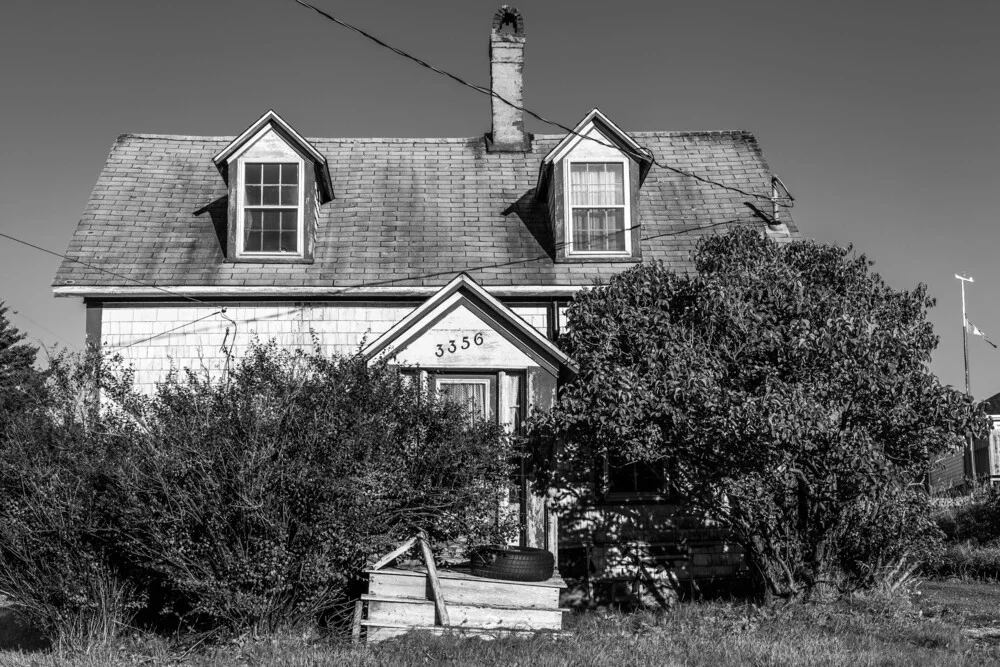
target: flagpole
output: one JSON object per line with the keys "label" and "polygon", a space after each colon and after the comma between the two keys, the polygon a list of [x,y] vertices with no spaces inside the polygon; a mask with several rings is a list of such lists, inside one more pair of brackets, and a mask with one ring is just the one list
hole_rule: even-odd
{"label": "flagpole", "polygon": [[[973,283],[974,279],[970,277],[960,276],[956,273],[955,277],[961,281],[962,307],[962,327],[965,379],[966,391],[967,395],[971,397],[970,373],[969,368],[968,343],[968,323],[966,311],[965,288],[965,282]],[[973,480],[977,479],[976,470],[975,454],[972,444],[971,436],[966,438],[970,461],[970,469]]]}

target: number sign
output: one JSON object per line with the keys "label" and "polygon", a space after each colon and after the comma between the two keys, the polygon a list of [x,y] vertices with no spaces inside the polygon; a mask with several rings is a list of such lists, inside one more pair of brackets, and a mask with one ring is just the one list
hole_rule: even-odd
{"label": "number sign", "polygon": [[440,357],[457,353],[463,350],[467,350],[473,346],[481,346],[484,342],[484,333],[478,332],[472,336],[462,336],[461,340],[455,339],[450,339],[446,342],[436,343],[435,352],[435,356]]}

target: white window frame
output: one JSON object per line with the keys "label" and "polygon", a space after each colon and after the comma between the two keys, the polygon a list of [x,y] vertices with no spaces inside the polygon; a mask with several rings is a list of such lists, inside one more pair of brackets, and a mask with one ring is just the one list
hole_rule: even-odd
{"label": "white window frame", "polygon": [[[595,158],[571,160],[567,157],[563,162],[564,166],[563,179],[564,221],[564,240],[567,256],[588,257],[600,258],[605,257],[611,258],[632,257],[632,228],[631,196],[630,189],[631,181],[629,169],[630,165],[628,158]],[[621,164],[623,168],[624,223],[625,251],[610,251],[600,250],[596,251],[578,250],[573,247],[573,212],[572,197],[571,172],[573,164]],[[617,206],[587,207],[579,206],[577,208],[620,208]]]}
{"label": "white window frame", "polygon": [[[289,155],[281,157],[267,158],[247,158],[241,155],[235,162],[238,174],[237,199],[237,219],[236,242],[238,249],[237,256],[241,258],[259,258],[263,260],[283,258],[304,258],[304,240],[305,162],[297,152],[289,147]],[[297,233],[296,252],[253,252],[244,250],[246,214],[245,191],[245,171],[247,163],[260,164],[281,164],[296,163],[298,167],[298,200],[296,206],[297,212],[296,219]]]}

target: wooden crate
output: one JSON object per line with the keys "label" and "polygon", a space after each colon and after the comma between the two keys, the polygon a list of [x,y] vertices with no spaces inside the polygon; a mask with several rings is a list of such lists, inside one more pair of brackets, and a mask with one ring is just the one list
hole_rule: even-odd
{"label": "wooden crate", "polygon": [[566,586],[558,575],[544,582],[516,582],[476,577],[463,570],[437,570],[450,621],[447,627],[436,625],[435,608],[425,569],[409,570],[386,568],[368,571],[369,593],[361,597],[368,613],[361,623],[368,641],[378,641],[399,635],[415,628],[435,632],[456,631],[468,634],[488,634],[497,635],[531,633],[540,630],[559,632],[562,628],[562,614],[566,611],[558,607],[560,589]]}

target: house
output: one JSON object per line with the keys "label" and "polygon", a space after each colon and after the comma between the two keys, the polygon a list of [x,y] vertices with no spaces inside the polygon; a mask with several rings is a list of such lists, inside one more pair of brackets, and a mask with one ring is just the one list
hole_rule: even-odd
{"label": "house", "polygon": [[[55,295],[85,300],[88,337],[134,364],[136,383],[149,389],[170,368],[194,367],[218,372],[256,336],[290,347],[318,345],[329,353],[351,353],[364,345],[365,353],[419,366],[432,390],[464,398],[482,415],[516,430],[530,411],[552,407],[559,384],[577,370],[556,345],[567,303],[577,292],[643,261],[660,261],[680,271],[691,268],[691,253],[700,237],[746,224],[780,240],[799,236],[783,202],[787,199],[752,134],[743,130],[626,132],[597,108],[585,113],[572,132],[532,135],[524,132],[522,101],[525,34],[521,13],[505,5],[496,12],[489,36],[492,91],[492,130],[482,136],[440,139],[307,138],[272,110],[234,137],[122,134],[115,142],[54,281]],[[523,543],[558,551],[560,540],[593,570],[613,557],[615,540],[644,541],[633,517],[643,507],[656,505],[655,481],[633,466],[609,471],[607,503],[588,515],[606,517],[616,530],[561,531],[542,490],[522,489]],[[731,570],[740,556],[718,551],[714,535],[704,535],[705,551],[684,556],[693,573],[707,576]]]}
{"label": "house", "polygon": [[965,488],[967,480],[975,478],[980,482],[995,484],[1000,483],[1000,392],[987,399],[982,404],[990,424],[989,432],[983,437],[973,440],[971,450],[968,446],[961,451],[950,453],[938,460],[929,471],[928,484],[933,491],[946,492],[951,489]]}

